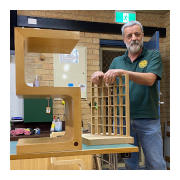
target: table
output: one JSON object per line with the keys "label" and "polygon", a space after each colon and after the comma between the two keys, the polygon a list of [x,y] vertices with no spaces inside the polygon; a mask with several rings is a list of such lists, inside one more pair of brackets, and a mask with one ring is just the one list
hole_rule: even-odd
{"label": "table", "polygon": [[[101,154],[115,154],[116,158],[117,157],[117,153],[127,153],[138,152],[139,150],[140,149],[136,146],[129,144],[122,144],[104,145],[100,145],[90,146],[83,144],[82,145],[82,150],[78,150],[62,151],[52,152],[42,153],[24,154],[16,154],[16,149],[17,141],[12,141],[14,142],[10,142],[10,160],[30,159],[41,158],[53,157],[68,156],[88,155]],[[115,157],[114,160],[115,169],[117,169],[117,160]]]}

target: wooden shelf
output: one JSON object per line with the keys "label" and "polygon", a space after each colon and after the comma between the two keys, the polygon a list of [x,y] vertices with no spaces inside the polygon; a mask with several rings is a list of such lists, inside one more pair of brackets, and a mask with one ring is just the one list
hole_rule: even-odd
{"label": "wooden shelf", "polygon": [[27,98],[44,98],[48,97],[53,98],[61,98],[66,101],[65,108],[66,108],[65,119],[66,122],[65,127],[66,131],[64,137],[58,137],[52,138],[48,137],[40,138],[35,138],[19,139],[17,146],[17,153],[34,153],[65,150],[78,150],[82,149],[81,126],[81,92],[80,87],[30,87],[25,83],[24,76],[24,55],[29,52],[42,53],[60,53],[69,54],[73,49],[76,45],[80,38],[80,32],[72,31],[53,30],[45,29],[22,28],[16,27],[15,30],[15,45],[16,67],[16,95],[20,97]]}

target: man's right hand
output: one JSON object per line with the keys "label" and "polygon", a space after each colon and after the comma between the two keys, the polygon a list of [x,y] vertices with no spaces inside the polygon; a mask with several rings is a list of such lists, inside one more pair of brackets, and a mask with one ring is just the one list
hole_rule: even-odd
{"label": "man's right hand", "polygon": [[99,78],[104,76],[104,73],[101,71],[96,71],[98,72],[94,72],[91,77],[92,82],[97,85],[99,84]]}

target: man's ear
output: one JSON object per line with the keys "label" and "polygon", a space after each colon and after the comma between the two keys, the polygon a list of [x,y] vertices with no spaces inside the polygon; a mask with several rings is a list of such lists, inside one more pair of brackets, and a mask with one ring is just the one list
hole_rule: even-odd
{"label": "man's ear", "polygon": [[125,40],[123,36],[123,40],[125,44]]}

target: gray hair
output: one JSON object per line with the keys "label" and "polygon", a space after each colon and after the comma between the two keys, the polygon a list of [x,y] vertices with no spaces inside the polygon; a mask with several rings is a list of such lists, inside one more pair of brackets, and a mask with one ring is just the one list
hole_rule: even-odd
{"label": "gray hair", "polygon": [[143,27],[140,22],[136,21],[130,21],[128,22],[122,26],[121,30],[122,32],[123,38],[124,36],[124,28],[135,25],[137,24],[138,25],[142,28],[141,29],[143,34]]}

